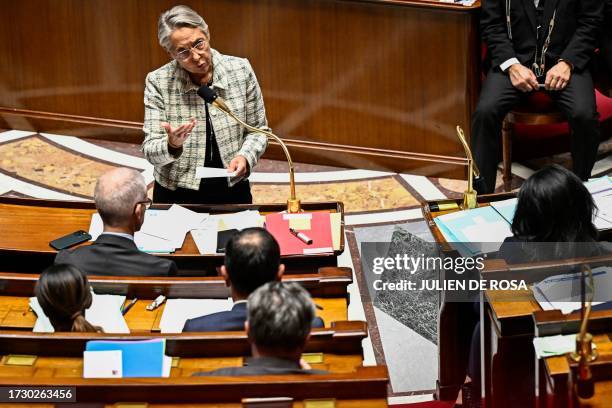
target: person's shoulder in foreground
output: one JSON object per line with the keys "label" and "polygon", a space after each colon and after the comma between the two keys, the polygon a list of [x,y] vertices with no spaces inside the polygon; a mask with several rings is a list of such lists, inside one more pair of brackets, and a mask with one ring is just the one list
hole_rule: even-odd
{"label": "person's shoulder in foreground", "polygon": [[325,371],[312,370],[308,364],[301,360],[302,353],[310,335],[311,324],[315,314],[315,308],[308,292],[296,283],[270,282],[259,288],[249,296],[247,305],[248,317],[245,326],[253,357],[247,360],[247,365],[242,367],[226,368],[204,373],[193,374],[210,376],[223,375],[325,374]]}
{"label": "person's shoulder in foreground", "polygon": [[103,223],[103,233],[90,245],[61,251],[56,255],[55,264],[68,263],[76,266],[88,275],[125,276],[163,276],[176,275],[177,269],[176,264],[172,261],[139,251],[134,241],[134,233],[140,229],[144,221],[146,211],[151,202],[147,195],[147,189],[142,174],[135,170],[124,168],[117,168],[104,174],[98,179],[94,193],[94,201]]}

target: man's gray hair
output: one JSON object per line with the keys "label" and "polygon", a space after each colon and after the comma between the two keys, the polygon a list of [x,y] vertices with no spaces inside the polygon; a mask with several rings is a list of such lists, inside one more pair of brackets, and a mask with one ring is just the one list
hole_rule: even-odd
{"label": "man's gray hair", "polygon": [[182,5],[177,5],[166,11],[161,14],[158,21],[158,37],[159,43],[165,50],[169,52],[173,51],[170,39],[172,32],[176,29],[184,27],[199,28],[206,36],[208,40],[210,38],[208,26],[201,16],[189,7]]}
{"label": "man's gray hair", "polygon": [[249,296],[247,306],[248,312],[249,336],[256,346],[270,350],[281,350],[290,352],[303,347],[311,329],[311,323],[315,316],[315,309],[309,293],[297,283],[285,283],[276,281],[267,283],[259,288]]}
{"label": "man's gray hair", "polygon": [[114,227],[127,225],[130,222],[135,208],[136,203],[143,200],[146,196],[147,188],[142,174],[136,170],[125,168],[117,168],[106,173],[100,176],[95,187],[94,196],[94,200],[99,213],[105,225]]}

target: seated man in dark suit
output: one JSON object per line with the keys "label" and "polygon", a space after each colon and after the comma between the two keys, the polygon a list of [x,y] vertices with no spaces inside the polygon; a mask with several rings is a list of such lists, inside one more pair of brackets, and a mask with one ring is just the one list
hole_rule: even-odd
{"label": "seated man in dark suit", "polygon": [[488,56],[492,66],[483,85],[478,104],[472,118],[472,145],[475,160],[484,180],[478,179],[476,186],[479,193],[491,193],[495,190],[496,170],[501,154],[500,142],[502,122],[507,113],[530,93],[543,88],[567,119],[571,129],[571,150],[574,172],[581,180],[587,180],[590,176],[596,157],[600,136],[593,81],[589,69],[589,64],[596,48],[603,17],[603,0],[487,0],[482,2],[481,26],[483,40],[487,43]]}
{"label": "seated man in dark suit", "polygon": [[296,283],[271,282],[264,285],[251,294],[248,299],[248,318],[244,325],[251,346],[252,358],[246,359],[244,367],[223,368],[208,372],[194,374],[201,376],[260,375],[309,374],[325,374],[325,371],[313,370],[300,358],[310,334],[311,324],[315,315],[315,308],[308,292]]}
{"label": "seated man in dark suit", "polygon": [[[243,330],[247,315],[246,308],[246,300],[250,294],[263,284],[273,281],[280,281],[285,269],[284,265],[280,263],[280,248],[275,238],[266,230],[262,228],[247,228],[233,235],[226,245],[224,264],[221,268],[221,273],[230,289],[234,304],[232,309],[187,320],[182,332],[233,331]],[[313,322],[313,327],[324,327],[323,321],[317,317]]]}
{"label": "seated man in dark suit", "polygon": [[150,206],[151,201],[147,196],[147,190],[143,176],[136,170],[124,168],[117,168],[102,175],[98,180],[95,188],[94,197],[95,203],[104,225],[102,234],[91,245],[78,247],[74,249],[60,251],[55,258],[55,264],[72,264],[89,275],[126,276],[167,276],[176,275],[177,269],[176,265],[173,261],[161,258],[139,251],[134,242],[134,233],[139,230],[144,221],[146,209]]}

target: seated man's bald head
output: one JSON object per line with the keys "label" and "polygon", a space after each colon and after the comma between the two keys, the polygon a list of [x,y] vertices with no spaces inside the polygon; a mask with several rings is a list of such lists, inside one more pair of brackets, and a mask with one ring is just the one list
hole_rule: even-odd
{"label": "seated man's bald head", "polygon": [[144,179],[141,173],[134,169],[122,168],[116,168],[100,176],[97,182],[94,193],[94,199],[96,206],[105,226],[118,227],[124,226],[131,223],[135,205],[139,202],[146,198],[146,187]]}
{"label": "seated man's bald head", "polygon": [[279,275],[280,260],[280,248],[274,237],[266,230],[262,228],[247,228],[235,234],[227,243],[225,251],[224,267],[228,273],[232,288],[245,298],[252,292],[263,284],[277,279],[285,271],[282,267]]}

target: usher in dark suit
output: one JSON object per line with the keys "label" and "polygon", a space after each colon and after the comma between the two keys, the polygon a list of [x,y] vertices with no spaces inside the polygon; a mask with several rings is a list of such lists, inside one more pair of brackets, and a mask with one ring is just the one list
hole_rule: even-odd
{"label": "usher in dark suit", "polygon": [[[183,328],[183,332],[199,332],[222,331],[240,331],[244,330],[244,324],[247,318],[247,304],[245,300],[234,304],[231,310],[210,314],[187,320]],[[317,317],[312,321],[312,327],[317,328],[324,327],[324,323],[321,318]]]}
{"label": "usher in dark suit", "polygon": [[177,269],[176,265],[173,261],[157,257],[140,251],[132,240],[119,236],[107,234],[102,234],[91,245],[83,246],[70,250],[63,250],[58,253],[55,259],[55,264],[65,263],[74,265],[82,271],[89,275],[116,276],[169,276],[176,275]]}
{"label": "usher in dark suit", "polygon": [[[547,92],[562,112],[567,116],[572,132],[571,150],[575,173],[583,180],[588,178],[594,164],[600,135],[592,79],[588,67],[598,41],[603,12],[603,0],[541,0],[538,12],[533,0],[509,0],[512,39],[510,39],[506,22],[507,0],[482,0],[481,34],[487,45],[491,68],[483,85],[479,101],[472,120],[472,143],[475,160],[481,171],[486,187],[477,186],[480,193],[493,192],[495,185],[496,168],[500,157],[500,138],[502,122],[505,116],[526,94],[513,87],[507,72],[502,72],[500,65],[512,58],[517,58],[522,65],[531,68],[537,48],[540,53],[549,31],[550,22],[555,14],[555,22],[545,60],[545,71],[549,70],[561,59],[569,63],[573,68],[569,82],[564,90]],[[545,75],[537,80],[544,84]]]}

